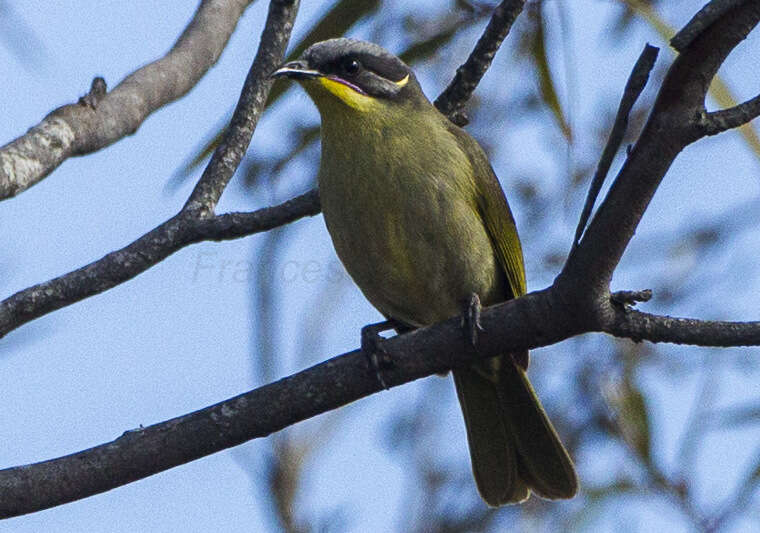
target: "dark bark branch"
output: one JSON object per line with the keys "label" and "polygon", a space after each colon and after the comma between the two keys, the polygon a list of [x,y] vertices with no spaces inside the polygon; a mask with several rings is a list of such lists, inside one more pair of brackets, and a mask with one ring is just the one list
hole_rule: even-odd
{"label": "dark bark branch", "polygon": [[746,1],[747,0],[713,0],[708,3],[671,39],[670,43],[673,48],[681,53],[691,42],[711,24],[719,19],[724,13]]}
{"label": "dark bark branch", "polygon": [[576,230],[573,247],[577,247],[592,211],[596,199],[623,139],[627,128],[630,111],[646,85],[649,75],[655,64],[659,49],[647,44],[638,59],[626,84],[613,126],[592,180],[582,213]]}
{"label": "dark bark branch", "polygon": [[[199,411],[151,426],[128,432],[115,441],[57,459],[0,471],[0,517],[16,516],[72,501],[102,492],[258,437],[263,437],[298,422],[380,391],[382,387],[374,372],[367,367],[366,357],[358,350],[333,358],[289,377]],[[470,365],[474,357],[493,356],[505,349],[533,347],[555,341],[568,325],[550,324],[543,333],[534,327],[554,306],[549,292],[541,291],[484,311],[482,318],[485,330],[479,337],[479,355],[475,354],[463,335],[459,318],[384,341],[383,345],[394,364],[382,373],[387,386],[395,386],[451,368]]]}
{"label": "dark bark branch", "polygon": [[[0,517],[17,516],[69,502],[111,489],[259,437],[263,437],[296,423],[378,392],[383,388],[374,371],[368,369],[365,355],[357,350],[333,358],[286,378],[190,414],[147,427],[127,432],[116,440],[78,453],[39,463],[0,470]],[[588,318],[580,319],[576,309],[564,305],[551,288],[485,309],[481,317],[483,331],[479,333],[477,354],[463,335],[459,317],[383,341],[383,347],[394,364],[383,372],[383,383],[392,387],[453,368],[469,366],[475,358],[486,358],[508,351],[519,351],[547,345],[587,331],[601,331],[601,327]],[[604,326],[604,330],[615,335],[623,334],[641,340],[721,346],[760,344],[760,323],[707,322],[656,316],[621,310],[614,321]]]}
{"label": "dark bark branch", "polygon": [[743,125],[760,116],[760,95],[751,99],[736,106],[727,109],[714,112],[706,113],[701,121],[701,125],[704,129],[703,131],[704,135],[714,135]]}
{"label": "dark bark branch", "polygon": [[265,208],[249,213],[233,213],[207,218],[198,218],[187,212],[182,212],[141,237],[126,247],[108,254],[99,260],[59,277],[25,289],[0,302],[0,338],[23,324],[58,309],[107,290],[136,276],[182,248],[194,243],[211,240],[216,241],[233,239],[269,230],[294,221],[305,216],[316,215],[320,210],[318,194],[316,189],[274,207]]}
{"label": "dark bark branch", "polygon": [[270,75],[283,61],[299,2],[295,0],[283,1],[273,0],[270,4],[267,24],[262,34],[256,56],[247,76],[236,108],[230,123],[203,174],[183,209],[197,212],[203,216],[211,214],[227,184],[237,169],[248,147],[259,118],[263,110],[273,82]]}
{"label": "dark bark branch", "polygon": [[636,341],[647,340],[653,342],[665,342],[669,343],[719,347],[754,346],[760,345],[760,321],[746,322],[710,321],[654,315],[627,309],[620,308],[613,320],[602,328],[602,331],[618,337],[628,338]]}
{"label": "dark bark branch", "polygon": [[57,278],[23,290],[0,302],[0,337],[23,324],[50,312],[111,288],[130,279],[161,261],[184,246],[204,240],[217,240],[238,237],[270,229],[319,212],[318,194],[314,191],[293,199],[276,208],[266,208],[249,214],[229,214],[213,218],[213,209],[227,183],[238,166],[247,147],[271,86],[268,74],[282,61],[298,6],[298,0],[272,0],[260,46],[246,80],[239,103],[225,137],[184,208],[174,217],[122,249],[111,253],[97,261]]}
{"label": "dark bark branch", "polygon": [[696,36],[677,58],[669,70],[658,95],[656,102],[644,129],[616,178],[607,196],[586,230],[579,246],[572,250],[564,267],[555,284],[563,290],[572,291],[577,283],[584,286],[585,302],[583,306],[591,313],[607,314],[611,312],[608,295],[610,280],[651,199],[673,161],[686,146],[704,136],[704,129],[701,125],[706,94],[711,80],[731,50],[743,40],[760,19],[760,1],[753,0],[727,12]]}
{"label": "dark bark branch", "polygon": [[[394,365],[383,373],[384,384],[394,386],[451,368],[470,365],[473,357],[488,357],[552,344],[585,332],[602,331],[639,340],[719,346],[760,345],[760,322],[715,322],[657,316],[630,310],[626,304],[647,298],[645,293],[618,292],[614,301],[609,293],[609,279],[661,179],[680,150],[705,134],[700,122],[708,83],[732,48],[743,39],[760,18],[760,2],[755,0],[729,10],[694,37],[672,66],[664,82],[647,125],[578,246],[572,252],[564,269],[551,287],[482,311],[481,322],[485,330],[478,335],[478,355],[473,354],[457,318],[382,342]],[[381,384],[360,352],[351,352],[269,385],[198,412],[125,434],[114,442],[59,459],[0,471],[0,516],[16,516],[95,494],[272,432],[381,390]],[[175,241],[232,238],[249,231],[266,229],[319,210],[315,190],[289,205],[258,213],[204,217],[212,208],[231,173],[217,180],[216,174],[201,184],[193,206],[121,251],[142,270],[174,251]],[[78,287],[100,287],[125,274],[126,261],[108,257],[74,273]],[[15,313],[34,313],[41,301],[49,306],[44,288],[15,303]],[[283,2],[273,2],[269,12],[286,18],[295,14]],[[53,305],[66,305],[71,297],[63,283],[63,298],[53,297]],[[14,314],[0,310],[0,320],[14,320]],[[250,128],[255,120],[234,127]],[[289,24],[280,24],[286,34]]]}
{"label": "dark bark branch", "polygon": [[490,65],[502,42],[510,31],[513,23],[524,7],[525,0],[503,0],[496,8],[484,32],[466,62],[458,68],[455,77],[441,95],[435,100],[434,104],[439,111],[447,116],[456,124],[462,126],[466,124],[467,120],[461,110],[465,103],[470,97]]}
{"label": "dark bark branch", "polygon": [[[42,180],[69,157],[95,152],[135,132],[151,113],[186,94],[197,83],[220,56],[241,15],[251,0],[204,0],[191,21],[171,50],[162,58],[139,69],[131,74],[108,94],[98,94],[92,91],[77,103],[64,106],[52,112],[23,136],[0,148],[0,200],[14,196]],[[94,81],[93,89],[105,91],[105,85],[96,88]]]}

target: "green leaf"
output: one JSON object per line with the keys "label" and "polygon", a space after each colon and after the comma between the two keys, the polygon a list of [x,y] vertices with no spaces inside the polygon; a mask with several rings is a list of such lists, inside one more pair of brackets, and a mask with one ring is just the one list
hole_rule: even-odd
{"label": "green leaf", "polygon": [[645,397],[631,381],[624,381],[615,386],[610,387],[604,392],[608,404],[616,415],[616,421],[622,437],[634,453],[646,464],[651,464],[652,459],[651,452],[651,427]]}
{"label": "green leaf", "polygon": [[545,23],[539,3],[535,8],[529,9],[529,18],[533,21],[534,27],[528,33],[530,41],[528,47],[538,84],[541,99],[554,116],[558,126],[568,142],[572,142],[573,135],[558,95],[549,64],[546,45]]}

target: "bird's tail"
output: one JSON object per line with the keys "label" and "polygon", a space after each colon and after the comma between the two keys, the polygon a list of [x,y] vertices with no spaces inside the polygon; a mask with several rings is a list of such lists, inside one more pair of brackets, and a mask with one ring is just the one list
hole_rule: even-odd
{"label": "bird's tail", "polygon": [[524,370],[515,364],[511,356],[501,356],[453,373],[458,395],[466,425],[473,471],[480,494],[491,507],[524,501],[531,491],[542,498],[561,499],[574,497],[578,489],[578,480],[573,464],[533,389]]}

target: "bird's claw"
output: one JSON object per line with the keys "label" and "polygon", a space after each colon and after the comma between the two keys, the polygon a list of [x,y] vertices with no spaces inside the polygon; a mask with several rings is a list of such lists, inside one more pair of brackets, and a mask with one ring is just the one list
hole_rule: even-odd
{"label": "bird's claw", "polygon": [[361,329],[361,350],[367,360],[368,368],[373,370],[380,385],[385,389],[389,389],[388,385],[383,377],[383,371],[392,367],[392,361],[389,354],[382,344],[383,340],[379,333],[395,327],[395,324],[391,321],[387,321],[379,323],[367,325]]}
{"label": "bird's claw", "polygon": [[475,293],[471,293],[468,299],[465,303],[464,310],[461,321],[461,326],[467,339],[474,348],[477,343],[477,337],[478,331],[484,331],[480,319],[482,307],[479,296]]}

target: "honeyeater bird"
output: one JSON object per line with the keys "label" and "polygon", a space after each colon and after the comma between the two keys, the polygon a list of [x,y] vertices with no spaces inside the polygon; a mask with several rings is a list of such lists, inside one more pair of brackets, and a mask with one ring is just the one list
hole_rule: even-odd
{"label": "honeyeater bird", "polygon": [[[338,256],[367,299],[388,318],[408,327],[422,327],[471,311],[480,302],[487,306],[524,295],[526,287],[522,250],[515,223],[504,194],[482,148],[471,136],[448,120],[426,98],[413,72],[403,61],[375,44],[341,37],[313,44],[298,61],[288,62],[272,73],[299,81],[321,114],[321,161],[318,179],[323,216]],[[452,372],[465,423],[474,475],[481,497],[491,506],[522,502],[532,492],[546,499],[572,498],[579,489],[574,466],[527,378],[528,352],[498,356]]]}

